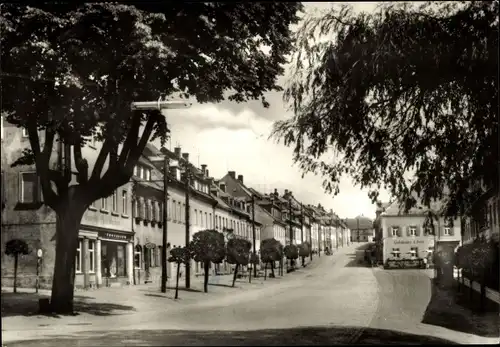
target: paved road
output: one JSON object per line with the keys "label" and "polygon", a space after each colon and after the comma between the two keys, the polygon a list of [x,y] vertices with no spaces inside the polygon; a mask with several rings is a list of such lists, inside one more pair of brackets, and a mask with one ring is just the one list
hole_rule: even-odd
{"label": "paved road", "polygon": [[430,297],[430,281],[424,270],[389,271],[353,266],[354,248],[350,248],[330,257],[322,256],[313,267],[268,283],[261,289],[239,293],[170,312],[150,312],[138,319],[114,319],[110,317],[106,326],[92,327],[92,331],[85,331],[84,326],[68,334],[29,341],[5,343],[9,346],[54,346],[145,345],[297,345],[312,344],[317,345],[358,343],[367,344],[389,343],[394,344],[427,344],[442,343],[483,342],[465,334],[460,334],[446,329],[426,326],[420,323]]}

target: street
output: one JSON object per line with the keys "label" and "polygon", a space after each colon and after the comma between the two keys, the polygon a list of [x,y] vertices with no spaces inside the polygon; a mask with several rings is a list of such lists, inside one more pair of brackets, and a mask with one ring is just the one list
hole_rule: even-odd
{"label": "street", "polygon": [[426,270],[386,270],[361,266],[354,263],[354,246],[340,250],[332,256],[324,256],[315,259],[312,266],[275,280],[268,280],[261,288],[218,297],[171,311],[164,310],[137,312],[121,318],[107,317],[89,325],[63,329],[50,334],[32,332],[24,334],[4,331],[4,346],[61,346],[76,345],[80,346],[129,345],[247,345],[356,344],[422,344],[443,343],[447,344],[478,343],[494,343],[495,339],[481,337],[432,325],[421,323],[431,296],[430,278]]}

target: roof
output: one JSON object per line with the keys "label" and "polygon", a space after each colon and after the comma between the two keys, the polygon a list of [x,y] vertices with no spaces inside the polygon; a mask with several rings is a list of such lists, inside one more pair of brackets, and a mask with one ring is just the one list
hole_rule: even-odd
{"label": "roof", "polygon": [[373,220],[367,217],[363,216],[358,216],[355,218],[347,218],[346,222],[349,229],[354,230],[361,229],[359,230],[368,229],[373,229]]}
{"label": "roof", "polygon": [[[395,201],[389,205],[381,215],[384,216],[392,216],[415,215],[421,215],[426,213],[429,209],[425,206],[419,203],[414,207],[410,209],[407,213],[404,213],[404,208],[401,208],[398,201]],[[444,207],[444,201],[433,201],[430,205],[430,210],[436,213],[441,213]]]}

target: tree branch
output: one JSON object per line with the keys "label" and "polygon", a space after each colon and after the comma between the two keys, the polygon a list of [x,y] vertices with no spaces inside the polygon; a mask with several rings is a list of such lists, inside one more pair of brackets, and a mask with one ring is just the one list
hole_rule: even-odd
{"label": "tree branch", "polygon": [[75,166],[78,172],[78,178],[77,176],[78,181],[80,184],[84,184],[88,182],[88,164],[87,160],[82,157],[82,153],[81,149],[82,139],[80,135],[78,135],[78,140],[74,143],[73,147],[74,157]]}
{"label": "tree branch", "polygon": [[141,113],[135,112],[132,120],[132,124],[122,148],[119,159],[118,164],[121,167],[125,166],[125,164],[130,153],[132,148],[137,145],[137,141],[139,136],[139,132],[141,121]]}
{"label": "tree branch", "polygon": [[111,141],[109,137],[106,137],[106,139],[104,142],[97,159],[94,166],[90,180],[90,181],[95,183],[99,182],[99,181],[101,177],[101,173],[105,162],[111,149]]}

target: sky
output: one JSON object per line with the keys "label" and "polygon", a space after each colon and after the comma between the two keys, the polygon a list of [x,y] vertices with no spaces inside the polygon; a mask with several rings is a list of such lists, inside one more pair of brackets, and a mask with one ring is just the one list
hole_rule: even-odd
{"label": "sky", "polygon": [[[282,92],[266,92],[266,99],[272,104],[268,109],[264,108],[259,100],[239,104],[227,101],[216,104],[194,104],[190,109],[170,110],[165,114],[171,130],[171,138],[166,147],[172,149],[180,145],[183,153],[189,153],[191,162],[195,165],[206,164],[211,176],[217,179],[221,178],[229,171],[235,171],[237,175],[243,175],[245,184],[267,194],[277,188],[281,195],[285,189],[291,190],[296,198],[306,204],[316,205],[319,203],[327,209],[331,209],[342,218],[349,218],[363,215],[371,218],[375,218],[375,207],[368,198],[367,191],[353,185],[350,177],[344,177],[341,181],[339,194],[335,196],[326,193],[322,187],[323,177],[308,174],[303,178],[299,167],[294,165],[292,158],[292,149],[268,139],[274,121],[285,119],[292,116],[282,99]],[[306,13],[328,8],[332,4],[323,2],[321,3],[304,3]],[[377,3],[366,2],[364,3],[354,3],[356,10],[372,11]],[[383,191],[380,197],[387,202],[390,196]],[[285,82],[283,76],[279,82]]]}

